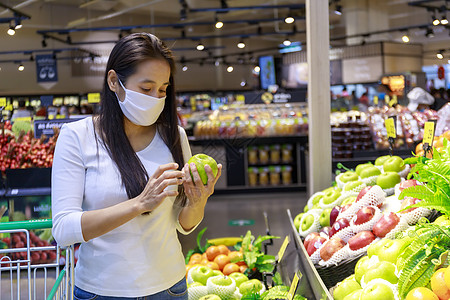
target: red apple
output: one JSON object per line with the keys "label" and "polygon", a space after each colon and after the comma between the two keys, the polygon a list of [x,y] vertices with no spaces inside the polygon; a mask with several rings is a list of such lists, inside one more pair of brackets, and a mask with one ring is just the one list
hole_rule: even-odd
{"label": "red apple", "polygon": [[309,234],[308,234],[305,239],[304,241],[304,245],[305,249],[308,249],[308,246],[310,242],[314,239],[319,236],[319,233],[317,232],[313,232]]}
{"label": "red apple", "polygon": [[383,214],[383,215],[375,224],[372,230],[373,232],[376,236],[381,238],[386,236],[391,230],[395,228],[400,221],[400,217],[396,214],[392,212],[391,212],[387,214]]}
{"label": "red apple", "polygon": [[311,241],[308,245],[307,252],[310,257],[317,249],[318,249],[322,247],[322,246],[328,239],[321,236],[318,236],[311,240]]}
{"label": "red apple", "polygon": [[376,212],[375,208],[371,206],[367,206],[360,209],[353,218],[353,220],[352,220],[355,225],[360,225],[370,221],[374,216]]}
{"label": "red apple", "polygon": [[417,208],[413,207],[415,208],[410,208],[406,210],[402,211],[403,209],[407,207],[415,204],[421,201],[420,200],[420,199],[409,197],[405,197],[401,205],[400,212],[398,213],[403,214],[408,213]]}
{"label": "red apple", "polygon": [[400,183],[399,186],[399,190],[400,192],[407,188],[414,186],[421,185],[419,184],[421,183],[414,179],[409,179],[411,180],[406,180]]}
{"label": "red apple", "polygon": [[348,242],[349,246],[350,249],[354,251],[365,247],[371,243],[376,239],[376,236],[370,231],[362,231],[357,234],[351,238],[350,238]]}
{"label": "red apple", "polygon": [[323,227],[319,232],[320,236],[322,236],[328,239],[329,237],[329,233],[331,229],[331,227],[329,226],[325,226],[327,227]]}
{"label": "red apple", "polygon": [[349,221],[345,218],[340,218],[342,219],[337,220],[333,225],[329,233],[330,238],[331,237],[339,231],[343,229],[344,228],[348,227],[350,225]]}
{"label": "red apple", "polygon": [[338,237],[334,237],[329,240],[321,247],[320,252],[320,257],[325,261],[329,260],[334,254],[335,253],[345,246],[346,244],[343,240]]}
{"label": "red apple", "polygon": [[356,202],[358,202],[372,187],[373,186],[368,186],[364,188],[359,192],[359,193],[355,201]]}
{"label": "red apple", "polygon": [[335,221],[341,210],[341,207],[339,206],[335,206],[330,213],[330,226],[332,226]]}

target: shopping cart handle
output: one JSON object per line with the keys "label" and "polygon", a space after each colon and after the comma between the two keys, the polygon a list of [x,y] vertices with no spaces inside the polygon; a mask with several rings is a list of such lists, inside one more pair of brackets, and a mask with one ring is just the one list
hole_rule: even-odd
{"label": "shopping cart handle", "polygon": [[52,219],[38,219],[36,220],[19,221],[7,222],[1,222],[0,225],[0,230],[7,230],[24,229],[28,230],[35,229],[39,229],[52,228]]}

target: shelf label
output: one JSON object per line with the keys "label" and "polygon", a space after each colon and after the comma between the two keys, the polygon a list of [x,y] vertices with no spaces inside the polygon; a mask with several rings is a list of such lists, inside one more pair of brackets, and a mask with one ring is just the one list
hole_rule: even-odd
{"label": "shelf label", "polygon": [[373,101],[374,105],[378,105],[378,100],[379,102],[378,96],[374,96],[373,99]]}
{"label": "shelf label", "polygon": [[13,111],[13,105],[12,104],[8,104],[5,108],[5,110],[12,111]]}
{"label": "shelf label", "polygon": [[100,93],[88,93],[88,103],[99,103],[100,101]]}
{"label": "shelf label", "polygon": [[385,98],[384,99],[386,104],[389,104],[390,100],[390,99],[389,95],[385,95]]}
{"label": "shelf label", "polygon": [[385,120],[385,124],[387,132],[387,136],[391,138],[396,138],[396,130],[395,125],[394,118],[390,117]]}
{"label": "shelf label", "polygon": [[2,106],[2,107],[6,106],[6,98],[5,97],[1,97],[0,100],[0,106]]}
{"label": "shelf label", "polygon": [[426,121],[424,127],[424,134],[423,143],[424,145],[427,144],[432,147],[434,136],[435,123],[432,121]]}
{"label": "shelf label", "polygon": [[299,281],[302,276],[302,275],[299,271],[294,274],[294,277],[292,281],[290,289],[288,293],[287,298],[288,300],[292,300],[294,298],[296,290],[297,290],[298,285]]}
{"label": "shelf label", "polygon": [[389,101],[389,106],[392,107],[393,107],[398,104],[397,95],[393,95],[392,99]]}
{"label": "shelf label", "polygon": [[278,262],[280,262],[282,258],[283,257],[287,247],[290,241],[289,236],[286,236],[286,237],[278,253]]}

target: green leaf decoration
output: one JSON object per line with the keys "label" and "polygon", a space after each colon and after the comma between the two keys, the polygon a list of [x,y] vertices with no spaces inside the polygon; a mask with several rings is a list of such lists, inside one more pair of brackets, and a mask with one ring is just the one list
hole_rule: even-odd
{"label": "green leaf decoration", "polygon": [[[202,250],[201,241],[202,238],[204,234],[207,229],[207,227],[204,228],[198,233],[197,238],[197,245],[200,250]],[[201,252],[203,253],[206,249],[205,250]]]}
{"label": "green leaf decoration", "polygon": [[278,239],[281,237],[275,236],[260,236],[253,242],[253,246],[258,247],[256,248],[261,249],[261,246],[262,242],[266,241],[267,240],[274,239]]}

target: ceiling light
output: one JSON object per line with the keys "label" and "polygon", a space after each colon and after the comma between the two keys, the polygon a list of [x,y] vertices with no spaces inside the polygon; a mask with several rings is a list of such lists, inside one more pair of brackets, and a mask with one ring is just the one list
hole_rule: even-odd
{"label": "ceiling light", "polygon": [[15,30],[14,27],[10,26],[8,30],[7,31],[8,35],[13,36],[15,34]]}
{"label": "ceiling light", "polygon": [[291,44],[291,40],[290,42],[289,38],[287,38],[283,41],[283,45],[286,46],[290,46]]}
{"label": "ceiling light", "polygon": [[217,67],[221,64],[220,63],[219,59],[217,59],[214,64],[215,64],[216,68]]}
{"label": "ceiling light", "polygon": [[427,28],[427,30],[425,36],[428,38],[433,38],[435,36],[434,33],[433,29],[431,28]]}
{"label": "ceiling light", "polygon": [[435,27],[436,26],[440,24],[440,21],[433,13],[432,17],[432,21],[433,19],[432,23]]}
{"label": "ceiling light", "polygon": [[19,71],[23,71],[24,69],[24,65],[21,63],[18,68]]}
{"label": "ceiling light", "polygon": [[242,40],[238,42],[237,47],[241,49],[245,48],[246,45],[245,44],[243,40]]}
{"label": "ceiling light", "polygon": [[240,86],[243,87],[247,86],[246,85],[246,81],[244,80],[243,80],[240,82]]}
{"label": "ceiling light", "polygon": [[291,24],[296,20],[291,16],[287,16],[289,17],[286,17],[284,21],[286,22],[284,23]]}
{"label": "ceiling light", "polygon": [[197,50],[200,51],[201,51],[205,49],[205,46],[200,42],[196,47]]}
{"label": "ceiling light", "polygon": [[443,59],[444,57],[444,50],[440,50],[436,55],[437,58],[439,59]]}
{"label": "ceiling light", "polygon": [[222,28],[224,24],[223,23],[222,21],[217,21],[215,25],[216,28],[218,29]]}
{"label": "ceiling light", "polygon": [[183,65],[182,70],[184,72],[188,70],[188,69],[187,65]]}
{"label": "ceiling light", "polygon": [[257,73],[261,72],[260,71],[260,67],[259,66],[255,66],[253,70]]}
{"label": "ceiling light", "polygon": [[342,15],[342,6],[340,5],[336,5],[336,7],[334,13],[338,15]]}
{"label": "ceiling light", "polygon": [[448,25],[449,23],[445,13],[445,11],[443,15],[442,14],[442,19],[440,21],[441,24],[444,25]]}
{"label": "ceiling light", "polygon": [[231,66],[231,65],[227,67],[227,72],[231,73],[234,69],[233,66]]}
{"label": "ceiling light", "polygon": [[23,27],[23,26],[20,21],[21,20],[17,21],[16,20],[16,24],[14,28],[15,30],[20,29]]}
{"label": "ceiling light", "polygon": [[408,43],[410,40],[409,36],[406,34],[402,36],[402,40],[404,43]]}

